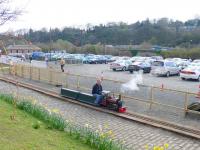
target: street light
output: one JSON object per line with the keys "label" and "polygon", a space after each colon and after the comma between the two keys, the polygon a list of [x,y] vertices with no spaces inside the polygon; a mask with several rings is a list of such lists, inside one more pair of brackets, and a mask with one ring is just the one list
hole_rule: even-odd
{"label": "street light", "polygon": [[189,43],[189,49],[190,49],[192,42],[192,40],[190,40]]}

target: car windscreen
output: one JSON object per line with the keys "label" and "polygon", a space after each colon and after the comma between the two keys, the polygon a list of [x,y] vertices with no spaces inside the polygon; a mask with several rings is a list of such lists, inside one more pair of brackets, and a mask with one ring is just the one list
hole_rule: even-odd
{"label": "car windscreen", "polygon": [[160,66],[160,67],[164,66],[164,62],[160,61],[156,61],[152,63],[152,66]]}

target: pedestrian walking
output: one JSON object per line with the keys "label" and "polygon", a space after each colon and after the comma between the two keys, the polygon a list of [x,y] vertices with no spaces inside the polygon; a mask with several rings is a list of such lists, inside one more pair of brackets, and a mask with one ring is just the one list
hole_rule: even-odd
{"label": "pedestrian walking", "polygon": [[65,60],[62,58],[61,57],[60,63],[61,67],[61,71],[64,72],[64,70]]}

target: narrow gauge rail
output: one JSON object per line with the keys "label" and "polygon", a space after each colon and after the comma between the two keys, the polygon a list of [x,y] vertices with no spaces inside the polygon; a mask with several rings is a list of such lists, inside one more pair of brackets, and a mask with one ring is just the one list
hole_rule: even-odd
{"label": "narrow gauge rail", "polygon": [[88,108],[101,112],[116,116],[130,121],[135,121],[144,124],[167,130],[173,132],[184,135],[184,136],[191,137],[196,139],[200,139],[200,130],[194,129],[187,126],[184,126],[161,120],[156,119],[151,117],[135,113],[131,113],[127,112],[123,113],[123,114],[108,110],[109,109],[104,109],[101,107],[97,107],[76,101],[60,96],[60,94],[54,91],[43,88],[32,84],[21,82],[19,82],[15,80],[4,77],[0,77],[0,80],[6,82],[13,84],[17,86],[23,87],[46,95],[49,96],[65,101],[80,105],[84,107]]}

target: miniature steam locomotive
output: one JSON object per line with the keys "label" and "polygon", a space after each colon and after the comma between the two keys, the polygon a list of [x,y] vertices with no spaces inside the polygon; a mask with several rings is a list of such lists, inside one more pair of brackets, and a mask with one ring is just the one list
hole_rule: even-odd
{"label": "miniature steam locomotive", "polygon": [[[116,98],[113,94],[111,97],[111,92],[109,91],[102,91],[103,99],[100,105],[100,107],[104,107],[109,109],[114,110],[121,113],[126,112],[126,107],[123,107],[123,101],[121,99],[121,95],[118,95],[120,96]],[[72,99],[73,100],[97,106],[95,103],[96,98],[92,94],[84,93],[79,91],[73,90],[66,88],[61,88],[61,96]]]}

